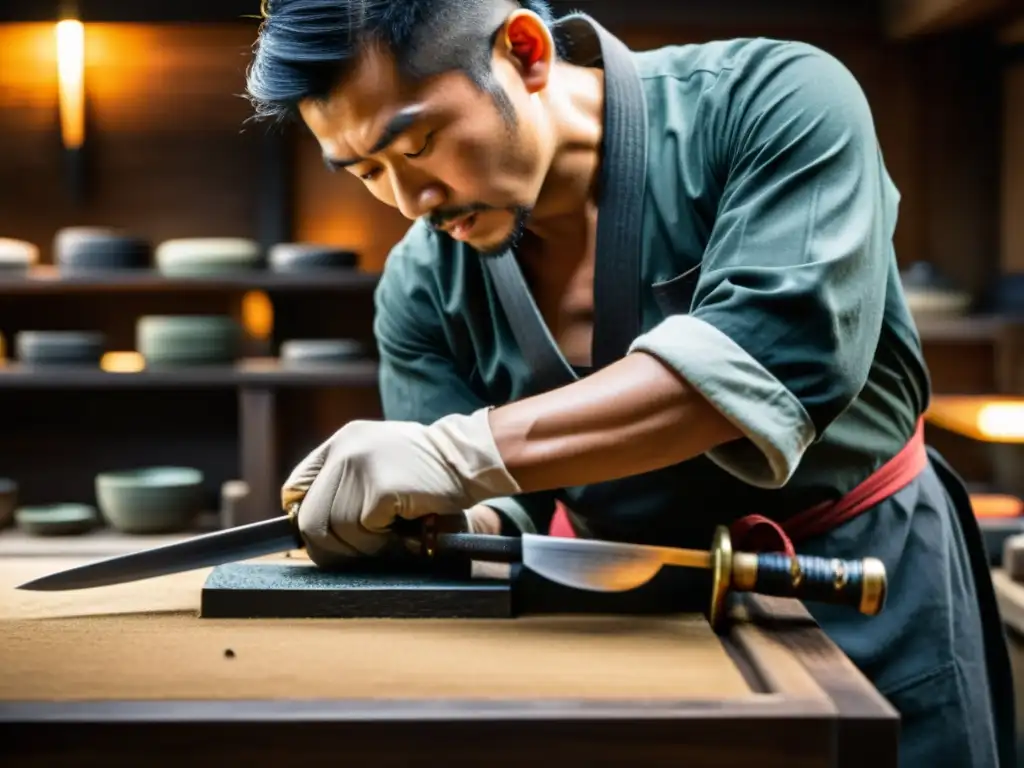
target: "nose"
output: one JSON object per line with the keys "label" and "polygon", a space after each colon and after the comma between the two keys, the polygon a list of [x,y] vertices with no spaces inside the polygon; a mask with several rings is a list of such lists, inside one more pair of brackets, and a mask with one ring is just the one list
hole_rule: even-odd
{"label": "nose", "polygon": [[414,220],[427,214],[439,206],[444,202],[444,193],[440,185],[433,182],[417,183],[407,179],[403,179],[394,175],[393,189],[397,207],[406,218]]}

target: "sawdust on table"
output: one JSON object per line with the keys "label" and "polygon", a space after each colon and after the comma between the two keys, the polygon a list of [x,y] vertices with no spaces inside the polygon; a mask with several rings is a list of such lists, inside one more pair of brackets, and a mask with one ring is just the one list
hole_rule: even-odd
{"label": "sawdust on table", "polygon": [[[79,563],[68,559],[0,559],[0,701],[247,699],[418,699],[431,698],[725,700],[754,695],[703,617],[525,617],[512,620],[291,620],[199,619],[200,591],[210,569],[113,586],[70,592],[23,592],[13,589],[18,583]],[[274,556],[263,560],[303,563],[305,558]]]}

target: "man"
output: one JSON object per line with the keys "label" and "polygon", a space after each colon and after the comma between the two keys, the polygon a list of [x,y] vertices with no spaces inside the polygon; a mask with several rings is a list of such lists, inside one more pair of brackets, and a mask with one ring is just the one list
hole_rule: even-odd
{"label": "man", "polygon": [[976,526],[959,480],[936,454],[926,454],[919,423],[929,397],[928,375],[900,287],[893,247],[899,196],[886,172],[866,99],[851,74],[831,56],[806,44],[758,39],[724,41],[634,53],[585,14],[554,20],[540,0],[271,0],[249,76],[249,92],[259,117],[298,117],[317,139],[329,168],[359,176],[371,194],[416,221],[388,258],[377,293],[375,322],[386,421],[349,423],[296,467],[282,490],[317,564],[380,552],[392,543],[394,520],[432,515],[478,531],[547,532],[558,500],[578,536],[706,548],[716,525],[731,525],[738,541],[751,531],[774,534],[774,547],[790,547],[788,532],[809,555],[882,558],[891,577],[887,608],[873,619],[839,607],[807,605],[822,626],[902,713],[902,764],[967,768],[1011,764],[1012,719],[1007,662]]}

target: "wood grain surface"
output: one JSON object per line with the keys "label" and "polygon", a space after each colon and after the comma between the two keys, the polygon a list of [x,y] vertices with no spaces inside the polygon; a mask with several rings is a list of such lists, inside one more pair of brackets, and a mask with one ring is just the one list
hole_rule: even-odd
{"label": "wood grain surface", "polygon": [[199,595],[207,570],[121,585],[67,593],[21,593],[12,587],[30,578],[72,565],[73,561],[37,558],[0,560],[0,634],[0,701],[167,700],[225,700],[306,698],[377,699],[544,699],[737,700],[756,696],[703,617],[646,618],[630,617],[552,617],[509,620],[218,620],[197,618]]}

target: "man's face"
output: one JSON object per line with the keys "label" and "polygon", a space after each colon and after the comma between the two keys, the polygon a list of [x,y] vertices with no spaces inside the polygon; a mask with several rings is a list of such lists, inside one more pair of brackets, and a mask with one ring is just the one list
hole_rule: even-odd
{"label": "man's face", "polygon": [[490,94],[482,91],[462,72],[451,72],[413,84],[400,77],[392,57],[379,49],[367,49],[353,71],[325,102],[305,102],[300,109],[302,118],[319,143],[329,168],[342,169],[360,178],[374,196],[412,219],[426,217],[431,224],[484,253],[497,253],[513,244],[521,233],[543,181],[547,158],[535,123],[536,105],[511,59],[494,56],[493,74],[506,94],[515,118],[513,125]]}

